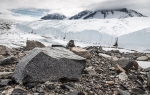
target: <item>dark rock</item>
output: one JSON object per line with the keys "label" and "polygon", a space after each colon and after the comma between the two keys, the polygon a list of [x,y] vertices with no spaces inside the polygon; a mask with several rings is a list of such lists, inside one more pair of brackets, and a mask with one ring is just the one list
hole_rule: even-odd
{"label": "dark rock", "polygon": [[132,91],[132,95],[143,95],[148,94],[146,92],[139,88],[134,88],[130,91]]}
{"label": "dark rock", "polygon": [[75,47],[74,40],[70,40],[67,44],[66,47],[68,49],[72,49],[70,48]]}
{"label": "dark rock", "polygon": [[14,89],[11,95],[27,95],[27,92],[21,89]]}
{"label": "dark rock", "polygon": [[65,49],[65,46],[61,45],[53,45],[50,47],[64,47]]}
{"label": "dark rock", "polygon": [[31,82],[43,82],[51,80],[52,81],[57,81],[61,78],[67,78],[71,80],[74,80],[79,78],[82,72],[86,65],[86,63],[85,59],[81,57],[76,55],[70,51],[64,48],[58,47],[52,48],[54,47],[48,48],[34,49],[19,62],[16,67],[14,72],[13,77],[16,81],[17,82],[24,82],[22,83]]}
{"label": "dark rock", "polygon": [[16,57],[8,57],[4,59],[1,59],[0,62],[0,66],[6,65],[13,64],[19,61],[17,59]]}
{"label": "dark rock", "polygon": [[122,95],[131,95],[129,92],[121,90],[122,89],[118,89],[119,93]]}
{"label": "dark rock", "polygon": [[24,84],[27,89],[29,89],[33,88],[38,84],[36,83],[26,83]]}
{"label": "dark rock", "polygon": [[138,70],[139,65],[138,64],[136,61],[132,60],[130,61],[129,62],[125,68],[128,73],[130,68],[131,69],[134,67],[135,70]]}
{"label": "dark rock", "polygon": [[147,81],[149,89],[150,89],[150,71],[148,72],[147,73]]}
{"label": "dark rock", "polygon": [[36,47],[42,48],[46,46],[45,45],[38,41],[31,40],[27,40],[26,44],[26,48],[24,49],[29,50],[31,50],[35,48]]}

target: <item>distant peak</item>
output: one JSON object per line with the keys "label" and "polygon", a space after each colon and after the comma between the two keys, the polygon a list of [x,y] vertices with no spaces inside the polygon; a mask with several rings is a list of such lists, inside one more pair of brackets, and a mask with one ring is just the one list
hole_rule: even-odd
{"label": "distant peak", "polygon": [[104,19],[119,18],[117,19],[132,17],[148,17],[136,11],[126,8],[120,8],[118,9],[104,9],[90,10],[86,10],[79,13],[69,18],[70,19],[94,19],[92,18],[100,19]]}
{"label": "distant peak", "polygon": [[49,20],[62,20],[66,18],[66,16],[58,13],[51,13],[53,14],[48,14],[45,16],[40,19]]}

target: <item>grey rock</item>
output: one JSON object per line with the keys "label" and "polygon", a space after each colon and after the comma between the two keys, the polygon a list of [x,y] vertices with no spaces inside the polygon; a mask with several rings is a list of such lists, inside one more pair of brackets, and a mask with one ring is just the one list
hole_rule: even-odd
{"label": "grey rock", "polygon": [[148,72],[147,73],[147,80],[148,86],[150,89],[150,71]]}
{"label": "grey rock", "polygon": [[38,41],[31,40],[27,40],[26,45],[26,50],[31,50],[35,48],[36,47],[42,48],[46,46],[45,45]]}
{"label": "grey rock", "polygon": [[112,61],[112,67],[115,67],[116,65],[117,64],[124,69],[126,69],[127,65],[128,67],[129,61],[129,60],[125,58],[121,59],[115,61]]}
{"label": "grey rock", "polygon": [[146,68],[145,67],[144,71],[149,72],[150,71],[150,67]]}
{"label": "grey rock", "polygon": [[128,77],[125,72],[123,72],[119,74],[119,79],[122,81],[124,81],[128,79]]}
{"label": "grey rock", "polygon": [[78,91],[73,91],[67,94],[68,95],[78,95]]}
{"label": "grey rock", "polygon": [[17,59],[16,57],[6,57],[8,58],[0,59],[0,66],[6,65],[13,64],[19,61]]}
{"label": "grey rock", "polygon": [[41,87],[37,87],[36,90],[36,91],[40,93],[44,93],[44,91]]}
{"label": "grey rock", "polygon": [[12,80],[10,79],[0,79],[0,86],[2,87],[3,86],[7,86],[10,81]]}
{"label": "grey rock", "polygon": [[146,95],[148,93],[138,88],[134,88],[132,89],[131,90],[133,95]]}
{"label": "grey rock", "polygon": [[135,60],[140,61],[147,61],[148,59],[148,57],[146,56],[143,56],[139,57]]}
{"label": "grey rock", "polygon": [[118,89],[119,93],[122,95],[131,95],[129,92],[121,90],[122,89]]}
{"label": "grey rock", "polygon": [[86,65],[86,63],[85,58],[79,56],[64,48],[60,47],[49,47],[45,48],[40,48],[34,49],[27,55],[23,58],[22,59],[17,65],[15,69],[15,71],[12,77],[16,80],[16,82],[22,83],[27,82],[43,82],[51,80],[52,81],[56,81],[62,78],[67,78],[72,80],[77,79],[79,78],[82,72]]}

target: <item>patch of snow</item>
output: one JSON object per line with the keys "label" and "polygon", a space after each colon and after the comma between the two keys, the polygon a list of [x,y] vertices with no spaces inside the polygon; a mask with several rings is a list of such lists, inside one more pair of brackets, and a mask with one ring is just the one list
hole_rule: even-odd
{"label": "patch of snow", "polygon": [[150,67],[150,61],[137,61],[140,67],[141,66],[143,68],[145,68]]}

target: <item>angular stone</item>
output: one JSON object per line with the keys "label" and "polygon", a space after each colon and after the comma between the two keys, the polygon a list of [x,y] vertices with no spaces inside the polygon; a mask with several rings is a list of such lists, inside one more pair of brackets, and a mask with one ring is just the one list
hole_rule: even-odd
{"label": "angular stone", "polygon": [[19,61],[17,59],[16,57],[6,57],[8,58],[0,59],[0,66],[6,65],[13,64]]}
{"label": "angular stone", "polygon": [[8,83],[12,80],[10,79],[0,79],[0,87],[8,85]]}
{"label": "angular stone", "polygon": [[99,56],[101,56],[105,58],[111,59],[111,56],[106,54],[100,53],[99,52]]}
{"label": "angular stone", "polygon": [[6,55],[9,51],[10,53],[11,48],[10,50],[8,47],[1,45],[0,46],[0,55]]}
{"label": "angular stone", "polygon": [[128,75],[127,77],[126,73],[123,72],[119,74],[119,79],[122,81],[124,81],[128,79]]}
{"label": "angular stone", "polygon": [[83,49],[79,47],[72,47],[71,50],[73,52],[76,54],[85,58],[91,58],[91,54],[85,49]]}
{"label": "angular stone", "polygon": [[146,56],[143,56],[139,57],[135,60],[140,61],[147,61],[148,59],[148,57]]}
{"label": "angular stone", "polygon": [[122,95],[131,95],[129,92],[121,90],[122,89],[118,89],[119,93]]}
{"label": "angular stone", "polygon": [[41,48],[33,49],[29,54],[22,58],[22,59],[17,65],[15,69],[15,71],[12,77],[16,80],[16,82],[22,83],[27,82],[43,82],[51,80],[52,81],[56,81],[62,78],[67,78],[72,80],[77,79],[79,78],[82,72],[86,65],[86,63],[85,58],[79,56],[64,48],[60,47],[51,47],[47,48]]}
{"label": "angular stone", "polygon": [[27,40],[26,45],[26,50],[31,50],[35,48],[36,47],[42,48],[46,46],[45,45],[38,41],[31,40]]}

